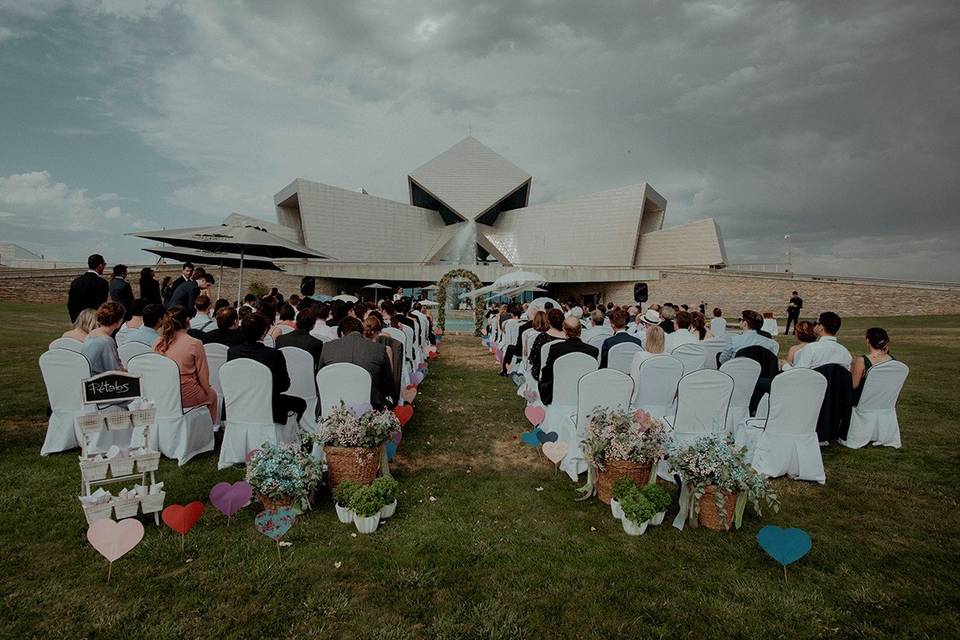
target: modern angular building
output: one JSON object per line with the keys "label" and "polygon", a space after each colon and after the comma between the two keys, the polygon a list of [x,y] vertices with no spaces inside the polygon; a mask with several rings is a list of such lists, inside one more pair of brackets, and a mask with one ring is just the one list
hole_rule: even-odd
{"label": "modern angular building", "polygon": [[[355,191],[297,178],[274,197],[278,223],[267,228],[335,258],[329,261],[288,264],[287,271],[334,280],[334,288],[350,292],[373,280],[398,286],[418,286],[435,281],[455,265],[472,269],[485,283],[520,267],[540,272],[549,280],[551,293],[621,298],[634,282],[658,278],[658,267],[720,268],[727,262],[719,230],[712,218],[664,229],[667,200],[645,182],[557,202],[530,204],[533,176],[470,136],[408,174],[409,203],[398,202]],[[252,220],[234,213],[229,220],[235,222]]]}

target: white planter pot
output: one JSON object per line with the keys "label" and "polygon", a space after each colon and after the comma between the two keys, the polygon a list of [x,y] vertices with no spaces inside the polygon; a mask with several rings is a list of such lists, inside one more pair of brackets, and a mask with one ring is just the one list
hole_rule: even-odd
{"label": "white planter pot", "polygon": [[397,500],[395,499],[392,503],[385,506],[381,508],[380,513],[380,518],[385,519],[389,518],[393,516],[396,510],[397,506]]}
{"label": "white planter pot", "polygon": [[649,522],[652,525],[657,526],[661,525],[663,521],[667,511],[663,511],[654,515]]}
{"label": "white planter pot", "polygon": [[364,534],[369,534],[374,532],[377,528],[380,522],[380,515],[378,511],[374,516],[366,517],[361,517],[355,514],[353,517],[353,521],[359,533]]}
{"label": "white planter pot", "polygon": [[638,526],[634,525],[628,518],[624,517],[621,520],[624,531],[629,535],[634,536],[642,535],[645,531],[650,522],[651,521],[646,521]]}
{"label": "white planter pot", "polygon": [[346,507],[342,507],[338,502],[335,507],[338,518],[341,523],[348,524],[352,522],[354,515],[353,511]]}
{"label": "white planter pot", "polygon": [[613,517],[617,520],[621,520],[623,517],[623,511],[619,503],[615,498],[611,498],[610,506]]}

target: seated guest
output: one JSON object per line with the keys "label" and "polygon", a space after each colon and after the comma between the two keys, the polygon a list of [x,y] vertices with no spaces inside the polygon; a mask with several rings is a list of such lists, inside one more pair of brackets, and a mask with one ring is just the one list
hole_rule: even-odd
{"label": "seated guest", "polygon": [[142,319],[141,326],[128,332],[125,337],[125,342],[139,342],[153,347],[153,345],[159,336],[158,328],[166,312],[165,308],[160,304],[149,304],[144,307],[142,314]]}
{"label": "seated guest", "polygon": [[[506,375],[506,369],[511,360],[515,356],[522,359],[522,337],[524,332],[533,326],[533,322],[521,315],[522,321],[518,327],[517,338],[513,344],[507,346],[504,356],[504,360],[500,376]],[[522,311],[522,307],[517,310]]]}
{"label": "seated guest", "polygon": [[363,322],[364,332],[364,337],[373,342],[381,343],[385,346],[393,377],[395,388],[391,396],[399,399],[403,362],[403,344],[390,336],[382,333],[383,325],[382,317],[378,311],[369,311]]}
{"label": "seated guest", "polygon": [[212,316],[215,317],[218,311],[222,308],[232,306],[228,299],[222,298],[218,298],[214,304]]}
{"label": "seated guest", "polygon": [[330,307],[324,303],[317,306],[316,316],[316,320],[314,328],[311,332],[312,336],[319,339],[326,337],[329,341],[337,338],[337,328],[328,325],[328,320],[330,316]]}
{"label": "seated guest", "polygon": [[660,325],[664,332],[668,334],[672,333],[675,329],[675,325],[674,321],[676,313],[676,307],[671,303],[665,303],[660,310],[660,315],[662,319]]}
{"label": "seated guest", "polygon": [[[501,376],[507,376],[507,366],[512,358],[517,352],[515,344],[508,344],[505,349],[503,359],[502,368],[499,374]],[[512,304],[508,306],[509,319],[519,319],[521,313],[521,309],[520,305]],[[507,336],[504,332],[504,338]]]}
{"label": "seated guest", "polygon": [[553,399],[554,365],[558,358],[571,353],[584,353],[595,359],[599,354],[599,349],[583,342],[580,338],[582,330],[582,325],[578,317],[572,315],[563,321],[563,329],[566,339],[551,347],[548,353],[547,361],[542,366],[538,388],[541,400],[546,405],[551,404]]}
{"label": "seated guest", "polygon": [[183,409],[206,405],[214,423],[218,421],[219,398],[209,381],[209,370],[205,352],[201,342],[187,333],[190,321],[184,307],[174,306],[169,310],[160,324],[160,336],[152,347],[154,351],[171,359],[178,365],[179,371],[181,402]]}
{"label": "seated guest", "polygon": [[[201,340],[204,344],[221,344],[231,347],[243,343],[244,339],[243,335],[239,328],[239,313],[231,306],[227,306],[219,310],[216,314],[216,318],[217,328],[211,331],[202,333]],[[248,312],[250,308],[244,307]]]}
{"label": "seated guest", "polygon": [[664,350],[669,353],[683,344],[698,342],[698,336],[694,335],[690,330],[692,319],[691,312],[681,309],[675,313],[674,323],[675,325],[675,331],[667,335]]}
{"label": "seated guest", "polygon": [[548,342],[565,339],[565,334],[563,330],[564,314],[562,310],[555,308],[551,308],[546,312],[547,320],[547,327],[533,341],[529,351],[529,360],[532,376],[539,381],[541,365],[540,359],[542,346]]}
{"label": "seated guest", "polygon": [[258,312],[252,312],[244,320],[240,328],[243,336],[243,343],[228,348],[227,361],[246,358],[256,361],[268,367],[272,376],[272,411],[274,423],[286,424],[289,412],[296,413],[297,422],[301,419],[306,409],[306,402],[301,398],[285,394],[291,385],[282,351],[264,345],[262,341],[271,325],[270,319]]}
{"label": "seated guest", "polygon": [[652,324],[648,324],[645,329],[644,344],[644,349],[634,355],[631,367],[631,372],[645,360],[655,355],[663,355],[666,335],[658,325]]}
{"label": "seated guest", "polygon": [[244,296],[242,306],[250,309],[256,311],[257,298],[255,294],[249,293]]}
{"label": "seated guest", "polygon": [[97,321],[96,310],[91,308],[85,308],[79,312],[79,314],[73,324],[73,328],[63,333],[61,337],[70,338],[83,342],[91,331],[97,327]]}
{"label": "seated guest", "polygon": [[814,342],[817,337],[814,331],[814,323],[807,321],[797,322],[794,330],[798,343],[790,347],[786,358],[786,362],[793,367],[795,359],[797,353],[809,344]]}
{"label": "seated guest", "polygon": [[644,345],[647,333],[646,328],[652,326],[660,326],[662,319],[659,312],[659,305],[652,305],[642,314],[638,314],[634,334]]}
{"label": "seated guest", "polygon": [[849,370],[852,362],[852,357],[849,351],[837,342],[836,335],[839,331],[841,326],[841,318],[836,313],[827,311],[820,314],[817,322],[814,327],[814,332],[818,337],[817,341],[806,346],[796,354],[793,366],[801,368],[815,368],[828,364],[837,364]]}
{"label": "seated guest", "polygon": [[297,315],[295,307],[288,303],[283,303],[280,307],[278,315],[279,319],[279,325],[283,325],[291,329],[296,329],[297,327],[295,320]]}
{"label": "seated guest", "polygon": [[338,329],[339,338],[325,344],[321,355],[320,368],[335,363],[344,362],[353,363],[367,370],[371,377],[371,404],[375,409],[391,408],[395,402],[390,399],[396,387],[390,362],[387,357],[384,345],[366,340],[363,334],[363,325],[357,318],[345,317],[339,322]]}
{"label": "seated guest", "polygon": [[257,310],[270,321],[270,326],[268,329],[267,334],[275,341],[282,333],[281,329],[276,325],[277,319],[277,314],[275,302],[272,297],[266,296],[259,301],[257,305]]}
{"label": "seated guest", "polygon": [[690,330],[697,338],[699,342],[713,337],[711,330],[706,325],[706,320],[704,314],[698,311],[691,312],[691,319]]}
{"label": "seated guest", "polygon": [[626,343],[633,343],[642,348],[644,344],[640,339],[626,331],[627,313],[622,309],[617,308],[612,311],[610,315],[610,321],[613,331],[613,335],[605,340],[602,345],[600,352],[600,368],[606,368],[608,365],[608,355],[610,348],[617,344]]}
{"label": "seated guest", "polygon": [[589,313],[589,326],[585,328],[581,338],[586,342],[599,335],[603,335],[608,336],[612,335],[612,331],[610,327],[605,324],[607,317],[601,309],[595,309]]}
{"label": "seated guest", "polygon": [[739,350],[750,346],[762,346],[777,356],[779,349],[779,343],[768,337],[761,336],[757,331],[762,327],[763,318],[757,311],[745,310],[740,314],[739,325],[741,329],[741,334],[732,337],[728,346],[719,354],[719,362],[722,363],[734,357]]}
{"label": "seated guest", "polygon": [[85,356],[90,365],[91,375],[96,375],[107,371],[124,370],[113,335],[121,325],[125,314],[125,310],[122,304],[115,302],[107,302],[100,305],[96,312],[97,327],[90,331],[83,343],[80,353]]}
{"label": "seated guest", "polygon": [[[528,339],[526,346],[527,350],[526,353],[522,353],[521,356],[529,361],[531,352],[531,348],[536,338],[542,333],[547,331],[550,327],[547,317],[547,312],[541,309],[537,309],[533,315],[531,326],[536,333],[532,337]],[[521,341],[521,348],[523,347]],[[522,342],[522,333],[521,340]]]}
{"label": "seated guest", "polygon": [[312,355],[314,360],[314,372],[319,369],[320,358],[324,343],[311,335],[316,321],[316,311],[310,307],[300,312],[297,316],[294,330],[280,336],[276,340],[276,348],[292,346],[300,348]]}
{"label": "seated guest", "polygon": [[206,295],[198,295],[195,301],[196,314],[191,319],[189,325],[189,329],[199,332],[206,332],[213,331],[216,327],[216,323],[209,313],[211,302],[210,298]]}
{"label": "seated guest", "polygon": [[726,333],[726,321],[722,314],[722,310],[718,307],[713,308],[713,318],[710,323],[710,329],[714,337],[724,337]]}
{"label": "seated guest", "polygon": [[143,310],[147,303],[144,299],[139,298],[133,301],[132,306],[128,310],[129,318],[120,328],[114,337],[118,345],[121,345],[130,340],[128,336],[130,332],[139,328],[143,325],[142,320]]}
{"label": "seated guest", "polygon": [[[872,366],[895,359],[889,352],[890,339],[886,331],[882,328],[871,328],[866,331],[865,341],[870,352],[854,360],[851,369],[853,389],[862,391],[862,384],[866,374]],[[799,323],[797,326],[799,331]]]}

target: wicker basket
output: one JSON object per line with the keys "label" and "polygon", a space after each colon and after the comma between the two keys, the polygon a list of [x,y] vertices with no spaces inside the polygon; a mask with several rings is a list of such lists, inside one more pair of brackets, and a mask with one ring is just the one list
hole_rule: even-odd
{"label": "wicker basket", "polygon": [[130,411],[130,417],[134,427],[142,428],[151,426],[154,422],[156,417],[156,408],[149,408]]}
{"label": "wicker basket", "polygon": [[97,433],[104,429],[104,415],[97,413],[90,414],[85,414],[76,417],[76,424],[79,430],[84,434]]}
{"label": "wicker basket", "polygon": [[150,451],[134,456],[138,472],[148,472],[158,470],[160,457],[160,453]]}
{"label": "wicker basket", "polygon": [[134,496],[125,498],[114,498],[110,501],[109,505],[113,507],[114,513],[117,520],[136,516],[139,510],[140,500],[140,496]]}
{"label": "wicker basket", "polygon": [[738,493],[725,493],[725,509],[726,517],[722,518],[715,501],[717,486],[711,485],[705,488],[704,494],[699,500],[698,524],[714,531],[725,531],[730,529],[734,520]]}
{"label": "wicker basket", "polygon": [[85,517],[88,524],[92,524],[98,520],[111,519],[112,504],[109,502],[98,504],[82,504]]}
{"label": "wicker basket", "polygon": [[293,502],[293,498],[289,496],[277,499],[273,499],[262,495],[259,498],[261,502],[266,510],[276,510],[285,507],[290,507]]}
{"label": "wicker basket", "polygon": [[106,478],[109,462],[108,460],[102,459],[87,460],[81,459],[79,464],[82,476],[85,481],[91,481],[100,480]]}
{"label": "wicker basket", "polygon": [[325,446],[324,451],[328,468],[328,483],[332,492],[340,482],[347,480],[363,485],[370,485],[375,478],[380,465],[380,458],[378,450],[374,448],[350,448]]}
{"label": "wicker basket", "polygon": [[110,430],[121,430],[130,428],[130,414],[125,411],[119,411],[107,414],[106,413],[107,428]]}
{"label": "wicker basket", "polygon": [[162,510],[165,498],[165,491],[153,494],[145,495],[140,498],[142,512],[145,514],[150,513],[154,513]]}
{"label": "wicker basket", "polygon": [[133,473],[135,459],[129,456],[118,456],[109,460],[110,472],[112,477],[116,477],[130,475]]}
{"label": "wicker basket", "polygon": [[612,491],[612,484],[622,477],[628,477],[641,487],[648,483],[652,467],[652,463],[640,463],[623,460],[607,460],[606,469],[602,470],[597,466],[596,473],[596,489],[598,498],[605,504],[609,504],[613,496]]}

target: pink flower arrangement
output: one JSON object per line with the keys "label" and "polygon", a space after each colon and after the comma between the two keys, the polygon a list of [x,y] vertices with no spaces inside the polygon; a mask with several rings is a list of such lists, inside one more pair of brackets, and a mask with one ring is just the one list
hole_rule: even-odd
{"label": "pink flower arrangement", "polygon": [[586,458],[594,463],[602,469],[608,460],[623,460],[641,463],[654,463],[666,455],[667,436],[662,423],[643,411],[610,410],[597,406],[591,414],[581,447]]}

